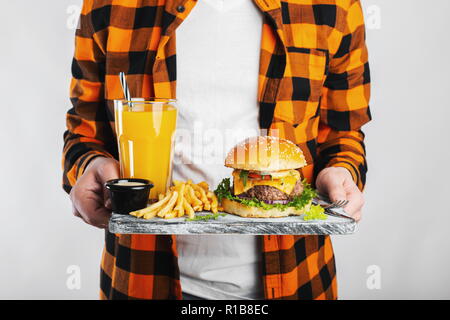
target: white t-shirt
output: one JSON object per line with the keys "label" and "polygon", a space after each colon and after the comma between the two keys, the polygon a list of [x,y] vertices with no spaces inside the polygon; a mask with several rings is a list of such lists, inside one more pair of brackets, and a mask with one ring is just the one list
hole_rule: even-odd
{"label": "white t-shirt", "polygon": [[[179,111],[177,137],[175,145],[173,175],[174,179],[184,180],[191,179],[195,182],[207,181],[212,191],[224,177],[231,177],[231,169],[224,167],[224,160],[227,152],[238,142],[245,138],[259,134],[257,94],[262,17],[261,13],[251,0],[203,0],[198,2],[191,13],[176,31],[177,43],[177,95]],[[208,299],[259,299],[263,298],[260,264],[261,260],[259,244],[257,236],[241,235],[184,235],[177,237],[181,283],[184,292]]]}

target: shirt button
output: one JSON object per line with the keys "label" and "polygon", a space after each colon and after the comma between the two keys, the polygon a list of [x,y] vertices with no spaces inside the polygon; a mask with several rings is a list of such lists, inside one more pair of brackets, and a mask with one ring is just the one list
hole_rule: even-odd
{"label": "shirt button", "polygon": [[180,13],[183,13],[185,11],[185,7],[182,5],[178,5],[180,6],[177,6],[176,10]]}

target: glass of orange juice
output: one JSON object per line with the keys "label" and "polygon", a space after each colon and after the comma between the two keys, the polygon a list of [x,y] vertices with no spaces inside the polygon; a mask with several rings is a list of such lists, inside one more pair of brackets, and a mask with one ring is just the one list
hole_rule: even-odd
{"label": "glass of orange juice", "polygon": [[170,99],[155,98],[153,99],[138,99],[130,101],[122,100],[115,100],[115,126],[118,144],[120,165],[120,170],[121,178],[138,178],[151,180],[155,186],[150,193],[150,198],[155,199],[159,193],[165,193],[171,182],[172,160],[173,156],[172,152],[177,120],[177,113],[176,100]]}

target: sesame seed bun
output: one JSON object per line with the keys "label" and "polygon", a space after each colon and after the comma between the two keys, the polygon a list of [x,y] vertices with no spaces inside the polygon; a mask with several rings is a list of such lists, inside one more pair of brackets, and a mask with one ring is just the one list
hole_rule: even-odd
{"label": "sesame seed bun", "polygon": [[230,150],[225,160],[225,166],[230,168],[253,171],[262,171],[266,172],[296,169],[303,167],[307,164],[303,153],[301,149],[291,141],[270,136],[258,136],[245,139]]}

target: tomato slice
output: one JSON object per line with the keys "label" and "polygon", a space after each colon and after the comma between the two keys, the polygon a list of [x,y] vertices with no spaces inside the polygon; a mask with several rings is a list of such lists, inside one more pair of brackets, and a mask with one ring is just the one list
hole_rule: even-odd
{"label": "tomato slice", "polygon": [[248,174],[248,178],[258,180],[271,180],[271,176],[270,175],[266,175],[262,176],[262,175],[255,173],[251,172]]}

